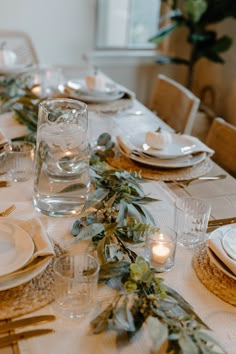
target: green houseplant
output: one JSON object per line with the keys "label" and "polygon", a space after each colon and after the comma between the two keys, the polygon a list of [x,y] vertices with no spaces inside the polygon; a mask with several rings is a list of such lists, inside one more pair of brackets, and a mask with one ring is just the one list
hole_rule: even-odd
{"label": "green houseplant", "polygon": [[173,57],[166,55],[161,56],[157,58],[156,62],[160,64],[174,63],[186,65],[188,69],[186,87],[191,88],[192,84],[195,66],[199,59],[206,58],[210,61],[217,63],[224,63],[224,59],[221,57],[221,53],[229,49],[232,44],[232,38],[227,35],[219,37],[215,29],[212,29],[210,25],[213,25],[227,18],[236,18],[236,0],[231,0],[161,0],[170,9],[160,18],[160,28],[156,35],[151,38],[150,42],[158,44],[165,38],[173,33],[178,28],[183,27],[187,28],[187,36],[186,40],[190,47],[190,54],[188,59],[181,57]]}

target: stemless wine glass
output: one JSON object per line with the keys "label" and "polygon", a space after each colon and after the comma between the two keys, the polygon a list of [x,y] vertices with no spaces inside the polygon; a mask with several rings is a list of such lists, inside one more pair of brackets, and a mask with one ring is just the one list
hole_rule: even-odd
{"label": "stemless wine glass", "polygon": [[70,99],[54,99],[50,98],[40,103],[37,134],[37,141],[35,161],[34,186],[34,195],[33,197],[35,208],[46,215],[64,217],[79,214],[85,203],[87,198],[90,183],[89,174],[89,150],[87,132],[88,121],[87,116],[87,106],[82,102]]}

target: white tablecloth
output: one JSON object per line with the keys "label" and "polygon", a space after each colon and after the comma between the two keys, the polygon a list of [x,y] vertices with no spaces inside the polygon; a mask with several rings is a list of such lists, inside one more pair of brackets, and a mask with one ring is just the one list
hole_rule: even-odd
{"label": "white tablecloth", "polygon": [[[54,328],[56,333],[19,342],[20,354],[41,354],[45,352],[52,354],[76,354],[80,353],[89,354],[96,352],[100,354],[110,354],[149,353],[150,343],[145,333],[139,336],[135,342],[126,347],[117,349],[115,345],[115,332],[108,332],[97,335],[92,335],[89,326],[90,319],[94,317],[108,301],[110,294],[105,287],[99,288],[98,304],[96,308],[91,310],[90,314],[85,318],[76,320],[67,319],[57,313],[57,320],[49,324],[40,325],[40,328],[46,327]],[[236,342],[236,308],[222,301],[205,288],[198,279],[192,267],[192,259],[193,251],[178,246],[174,268],[170,272],[162,274],[168,285],[180,293],[195,309],[198,314],[213,330],[212,334],[223,346],[228,354],[235,354]],[[149,182],[144,184],[145,192],[162,200],[149,205],[150,210],[159,224],[173,223],[173,202],[177,195],[191,195],[201,197],[212,201],[212,218],[236,216],[236,181],[229,176],[225,181],[194,183],[184,190],[173,184],[165,184],[161,182]],[[2,209],[13,201],[17,207],[12,216],[22,218],[32,217],[35,213],[32,202],[33,180],[25,182],[16,183],[9,187],[0,189],[0,207]],[[143,129],[144,126],[149,128],[159,124],[158,120],[146,111],[143,118],[143,126],[136,123],[141,121],[141,117],[114,118],[108,117],[97,117],[95,113],[90,113],[90,130],[92,136],[96,127],[91,123],[98,121],[102,124],[97,124],[97,132],[103,132],[107,129],[115,135],[119,130],[128,131],[132,128]],[[39,216],[50,237],[60,242],[71,239],[70,230],[75,219],[61,219],[47,217],[43,215]],[[52,303],[33,314],[47,314],[56,313]],[[8,118],[0,117],[6,128]],[[1,354],[10,353],[9,349],[0,350]],[[221,172],[221,168],[215,167],[216,172]],[[137,109],[141,105],[137,103]],[[10,130],[5,129],[6,133]]]}

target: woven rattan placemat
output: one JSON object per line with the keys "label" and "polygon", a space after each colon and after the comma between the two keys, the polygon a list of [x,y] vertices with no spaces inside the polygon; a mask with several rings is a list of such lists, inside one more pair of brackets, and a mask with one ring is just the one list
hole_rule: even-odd
{"label": "woven rattan placemat", "polygon": [[203,245],[197,249],[194,255],[193,260],[193,267],[200,281],[204,284],[207,289],[226,302],[236,307],[236,281],[232,278],[228,276],[214,265],[211,261],[207,253],[207,246]]}
{"label": "woven rattan placemat", "polygon": [[[19,316],[27,314],[45,306],[54,300],[53,289],[53,272],[52,268],[53,262],[53,258],[44,271],[28,282],[13,288],[6,290],[0,292],[0,320],[10,319]],[[63,252],[59,246],[57,245],[54,246],[56,257],[62,254]]]}
{"label": "woven rattan placemat", "polygon": [[208,158],[196,165],[189,167],[174,169],[164,169],[152,167],[148,167],[138,163],[134,162],[128,158],[119,154],[114,157],[108,159],[108,162],[112,167],[122,169],[128,170],[130,172],[140,172],[143,178],[154,180],[171,181],[175,180],[176,181],[180,181],[193,179],[206,174],[211,170],[212,166],[211,160]]}

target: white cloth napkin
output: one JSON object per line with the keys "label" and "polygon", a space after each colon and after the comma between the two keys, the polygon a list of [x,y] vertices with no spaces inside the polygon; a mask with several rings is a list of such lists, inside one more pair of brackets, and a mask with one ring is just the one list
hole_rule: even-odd
{"label": "white cloth napkin", "polygon": [[[207,245],[222,262],[236,275],[236,261],[234,260],[228,255],[223,247],[222,243],[222,239],[227,229],[227,231],[230,229],[226,228],[225,230],[225,227],[222,231],[218,230],[214,234],[215,236],[211,238],[211,236],[207,241]],[[236,227],[235,230],[235,239],[236,237]]]}
{"label": "white cloth napkin", "polygon": [[33,241],[34,245],[34,251],[32,256],[28,262],[27,264],[31,263],[34,260],[39,257],[50,256],[54,256],[54,250],[53,246],[46,233],[42,225],[40,220],[35,218],[24,220],[17,219],[8,217],[7,220],[8,220],[19,226],[27,232],[31,237]]}
{"label": "white cloth napkin", "polygon": [[[189,141],[190,140],[191,140],[195,146],[191,151],[191,153],[198,153],[205,152],[208,156],[212,156],[214,154],[214,150],[213,150],[206,145],[197,138],[192,136],[186,135],[182,135],[183,137],[187,137]],[[116,137],[118,145],[119,145],[124,153],[128,155],[133,151],[131,150],[137,150],[137,147],[134,146],[129,140],[129,139],[123,136],[120,135]],[[187,154],[185,155],[180,157],[181,159],[185,157],[185,159],[188,155]],[[139,150],[142,151],[142,149]]]}

